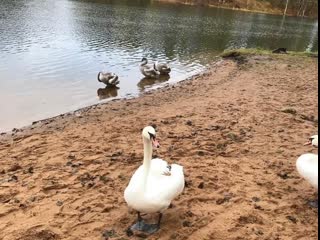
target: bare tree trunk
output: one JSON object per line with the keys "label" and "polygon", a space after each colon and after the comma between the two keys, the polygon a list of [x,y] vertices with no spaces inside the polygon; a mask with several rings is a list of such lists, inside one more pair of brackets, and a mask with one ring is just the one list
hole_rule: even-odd
{"label": "bare tree trunk", "polygon": [[308,1],[306,1],[303,11],[302,16],[303,18],[305,15],[305,13],[307,9],[308,3]]}
{"label": "bare tree trunk", "polygon": [[299,3],[299,8],[297,14],[297,16],[301,16],[301,12],[303,11],[304,1],[305,0],[300,0]]}
{"label": "bare tree trunk", "polygon": [[289,1],[290,0],[287,0],[285,8],[283,15],[286,15],[288,7]]}
{"label": "bare tree trunk", "polygon": [[311,1],[312,5],[310,7],[309,15],[313,15],[316,8],[317,11],[318,7],[317,4],[317,0],[315,1]]}

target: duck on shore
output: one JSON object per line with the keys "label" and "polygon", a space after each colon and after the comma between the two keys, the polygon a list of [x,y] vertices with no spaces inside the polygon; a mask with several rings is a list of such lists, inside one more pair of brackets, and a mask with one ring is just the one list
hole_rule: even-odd
{"label": "duck on shore", "polygon": [[[302,155],[297,159],[296,164],[297,170],[300,175],[306,180],[318,191],[318,154],[307,153]],[[318,147],[318,135],[313,135],[315,136],[310,137],[308,142],[304,145],[311,145],[315,147]],[[309,205],[313,207],[318,208],[318,199],[315,201],[311,201],[310,200]]]}
{"label": "duck on shore", "polygon": [[140,65],[140,71],[145,77],[152,78],[157,78],[160,74],[160,72],[155,69],[154,66],[150,66],[146,64],[148,64],[148,62],[147,58],[142,58]]}
{"label": "duck on shore", "polygon": [[99,72],[97,77],[98,81],[103,83],[107,85],[108,86],[116,86],[120,81],[119,82],[118,77],[115,73],[107,72]]}

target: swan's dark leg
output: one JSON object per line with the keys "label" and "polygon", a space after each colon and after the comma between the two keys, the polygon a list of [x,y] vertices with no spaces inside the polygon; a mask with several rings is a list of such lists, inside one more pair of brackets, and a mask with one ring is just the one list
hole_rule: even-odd
{"label": "swan's dark leg", "polygon": [[159,213],[158,224],[157,223],[159,230],[160,228],[161,222],[163,215],[162,213]]}
{"label": "swan's dark leg", "polygon": [[141,215],[138,211],[138,221],[134,225],[130,227],[130,230],[134,231],[138,231],[147,233],[148,234],[152,234],[156,232],[160,229],[160,225],[162,217],[162,215],[160,212],[158,222],[157,224],[149,224],[145,223],[141,216]]}

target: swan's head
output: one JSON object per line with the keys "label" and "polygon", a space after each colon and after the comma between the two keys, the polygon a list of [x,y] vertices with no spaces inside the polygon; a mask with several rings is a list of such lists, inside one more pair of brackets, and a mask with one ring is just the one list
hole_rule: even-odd
{"label": "swan's head", "polygon": [[143,138],[148,141],[151,141],[152,145],[157,148],[161,147],[160,146],[159,142],[158,142],[156,137],[156,133],[155,129],[151,126],[148,126],[143,129],[142,134]]}
{"label": "swan's head", "polygon": [[304,144],[307,145],[311,145],[315,147],[318,147],[318,135],[314,135],[310,137],[308,142]]}
{"label": "swan's head", "polygon": [[148,62],[147,58],[143,57],[141,61],[142,62]]}

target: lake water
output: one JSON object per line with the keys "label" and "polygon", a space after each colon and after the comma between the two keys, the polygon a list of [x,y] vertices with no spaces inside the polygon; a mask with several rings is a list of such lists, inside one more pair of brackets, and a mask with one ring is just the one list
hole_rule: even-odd
{"label": "lake water", "polygon": [[[34,121],[56,115],[110,99],[135,95],[155,85],[179,81],[204,70],[214,57],[225,49],[244,47],[258,47],[272,49],[279,47],[286,47],[290,50],[297,50],[301,51],[318,49],[318,21],[314,20],[297,18],[248,13],[222,9],[189,7],[154,3],[147,1],[58,0],[1,0],[0,9],[0,132],[27,125]],[[173,70],[170,79],[161,79],[156,82],[144,79],[137,68],[142,57],[169,62]],[[104,90],[104,85],[96,81],[97,73],[102,70],[118,73],[120,80],[119,89],[110,91]]]}

